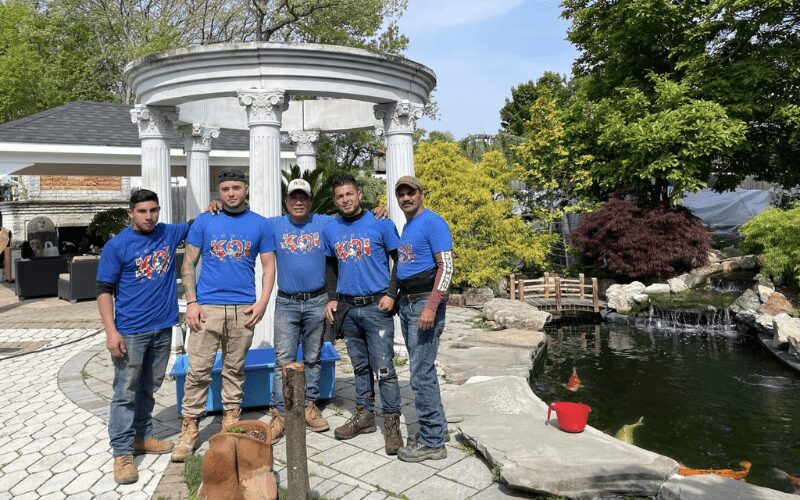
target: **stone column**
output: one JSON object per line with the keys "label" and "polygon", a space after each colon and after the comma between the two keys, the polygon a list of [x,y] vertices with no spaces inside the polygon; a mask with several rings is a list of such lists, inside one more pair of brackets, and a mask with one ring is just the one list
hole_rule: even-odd
{"label": "stone column", "polygon": [[186,176],[187,180],[186,201],[186,217],[187,221],[196,217],[205,210],[210,201],[210,179],[209,156],[212,140],[218,137],[220,132],[219,128],[206,126],[198,124],[193,124],[180,127],[178,132],[185,140],[186,164],[187,171]]}
{"label": "stone column", "polygon": [[142,158],[141,162],[142,176],[142,187],[158,193],[161,208],[160,222],[173,223],[172,216],[171,183],[170,140],[174,135],[175,123],[178,117],[176,109],[172,107],[136,105],[134,109],[130,111],[132,122],[138,125],[141,144]]}
{"label": "stone column", "polygon": [[316,170],[316,158],[320,131],[297,131],[295,132],[290,132],[289,136],[291,141],[295,146],[295,152],[297,160],[297,165],[299,166],[301,173]]}
{"label": "stone column", "polygon": [[383,127],[377,127],[376,134],[386,136],[387,207],[391,218],[400,232],[405,222],[405,217],[398,205],[395,194],[394,185],[398,178],[407,175],[414,175],[413,145],[412,136],[415,129],[416,120],[423,116],[423,105],[411,103],[407,100],[394,103],[381,104],[374,106],[376,119],[383,121]]}
{"label": "stone column", "polygon": [[[282,114],[288,107],[289,99],[283,90],[247,89],[238,92],[239,102],[246,109],[250,134],[250,158],[249,163],[250,179],[250,206],[252,210],[266,217],[281,215],[281,190],[282,178],[280,164],[280,131],[282,120]],[[253,346],[260,347],[273,344],[274,300],[277,282],[265,315],[255,330]],[[256,278],[257,295],[261,293],[261,280]],[[261,272],[260,262],[257,259],[256,276],[260,276]]]}

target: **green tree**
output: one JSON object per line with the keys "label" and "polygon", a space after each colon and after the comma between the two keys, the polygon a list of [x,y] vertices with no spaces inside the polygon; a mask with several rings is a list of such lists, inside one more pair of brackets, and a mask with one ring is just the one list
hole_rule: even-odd
{"label": "green tree", "polygon": [[787,210],[783,210],[776,208],[768,208],[744,224],[739,230],[744,237],[743,246],[747,251],[759,254],[763,263],[762,271],[773,277],[776,283],[789,283],[800,284],[800,233],[797,229],[800,225],[800,203]]}
{"label": "green tree", "polygon": [[531,80],[511,88],[511,99],[506,98],[504,106],[500,111],[502,131],[513,135],[520,136],[524,135],[526,123],[530,120],[531,105],[544,94],[550,95],[557,99],[563,99],[567,98],[566,78],[556,73],[547,71],[535,83]]}
{"label": "green tree", "polygon": [[416,172],[426,189],[426,205],[438,213],[449,223],[453,237],[456,272],[453,283],[457,286],[474,286],[494,284],[500,278],[521,267],[544,268],[553,239],[550,235],[536,233],[518,216],[512,215],[513,201],[506,197],[509,193],[507,182],[497,173],[506,173],[510,170],[501,153],[496,151],[488,152],[477,165],[470,162],[462,153],[457,142],[434,141],[421,143],[415,154]]}
{"label": "green tree", "polygon": [[87,233],[98,237],[106,241],[126,228],[130,224],[130,220],[127,209],[122,208],[113,208],[95,214],[87,229]]}

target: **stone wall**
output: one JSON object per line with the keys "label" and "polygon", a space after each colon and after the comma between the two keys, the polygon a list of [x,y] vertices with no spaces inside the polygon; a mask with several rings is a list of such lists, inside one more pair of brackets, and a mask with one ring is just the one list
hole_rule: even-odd
{"label": "stone wall", "polygon": [[38,216],[45,216],[52,220],[56,227],[65,227],[88,226],[96,213],[113,208],[127,208],[127,202],[114,200],[92,201],[66,201],[62,202],[54,201],[25,201],[4,202],[0,203],[0,216],[2,220],[2,225],[12,231],[13,243],[18,246],[27,238],[26,227],[30,220]]}
{"label": "stone wall", "polygon": [[27,194],[27,201],[115,201],[126,202],[130,197],[131,183],[128,177],[82,176],[20,176],[19,180],[23,185]]}

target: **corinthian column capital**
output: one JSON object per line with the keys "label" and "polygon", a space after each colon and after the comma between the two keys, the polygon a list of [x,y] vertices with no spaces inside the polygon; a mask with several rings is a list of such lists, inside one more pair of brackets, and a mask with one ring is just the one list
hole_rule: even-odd
{"label": "corinthian column capital", "polygon": [[211,150],[211,144],[213,139],[219,137],[220,132],[220,128],[207,126],[199,124],[183,125],[178,128],[178,134],[186,140],[187,149],[193,151],[203,151],[207,152]]}
{"label": "corinthian column capital", "polygon": [[171,138],[174,133],[174,125],[178,118],[178,115],[175,107],[167,106],[146,106],[138,104],[130,112],[132,123],[137,124],[139,129],[139,135],[140,139],[151,138]]}
{"label": "corinthian column capital", "polygon": [[295,146],[295,151],[296,155],[316,155],[320,132],[318,131],[298,131],[294,132],[290,132],[289,136],[291,141]]}
{"label": "corinthian column capital", "polygon": [[248,126],[259,125],[267,125],[280,126],[282,121],[282,112],[288,109],[289,100],[286,94],[283,90],[271,90],[250,89],[237,91],[240,105],[245,106],[248,118]]}
{"label": "corinthian column capital", "polygon": [[416,124],[416,120],[423,116],[423,105],[412,103],[407,100],[397,102],[374,105],[375,118],[383,121],[383,127],[376,127],[376,132],[379,135],[410,134],[414,132]]}

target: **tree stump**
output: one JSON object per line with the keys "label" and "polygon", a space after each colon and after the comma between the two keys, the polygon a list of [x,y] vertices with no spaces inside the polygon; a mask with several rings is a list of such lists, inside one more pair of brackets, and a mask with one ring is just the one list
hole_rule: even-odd
{"label": "tree stump", "polygon": [[286,424],[287,467],[288,471],[287,500],[306,500],[311,498],[310,492],[307,459],[306,438],[305,404],[306,384],[304,364],[299,362],[286,363],[282,368],[284,401],[286,412],[285,420]]}

